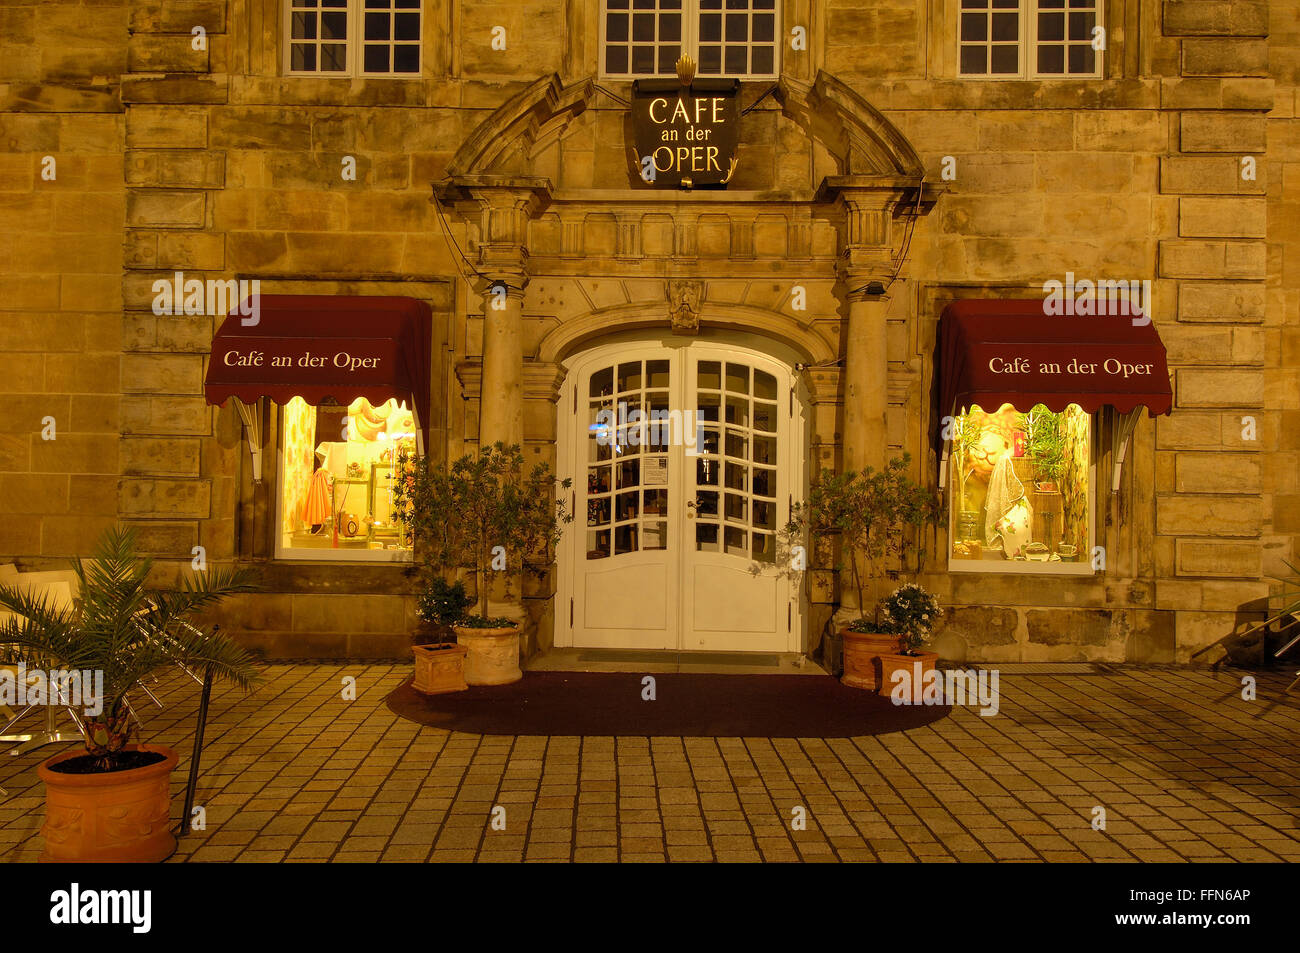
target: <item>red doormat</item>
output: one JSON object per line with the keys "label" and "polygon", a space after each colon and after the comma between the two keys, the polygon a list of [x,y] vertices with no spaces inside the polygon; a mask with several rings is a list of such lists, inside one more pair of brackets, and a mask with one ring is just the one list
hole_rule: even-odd
{"label": "red doormat", "polygon": [[409,679],[387,697],[388,706],[395,714],[424,725],[466,733],[492,735],[830,738],[864,736],[920,728],[950,714],[948,705],[895,705],[888,697],[847,687],[825,675],[759,675],[655,674],[655,701],[642,700],[644,675],[620,673],[531,672],[512,685],[472,687],[464,692],[427,696],[412,689]]}

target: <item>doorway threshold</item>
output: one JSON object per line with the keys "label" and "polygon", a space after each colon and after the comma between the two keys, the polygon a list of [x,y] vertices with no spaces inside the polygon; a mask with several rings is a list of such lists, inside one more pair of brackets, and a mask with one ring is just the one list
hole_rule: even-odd
{"label": "doorway threshold", "polygon": [[799,653],[693,652],[670,650],[644,650],[553,648],[536,655],[523,666],[526,671],[547,672],[640,673],[652,674],[675,673],[713,674],[829,675],[818,663]]}

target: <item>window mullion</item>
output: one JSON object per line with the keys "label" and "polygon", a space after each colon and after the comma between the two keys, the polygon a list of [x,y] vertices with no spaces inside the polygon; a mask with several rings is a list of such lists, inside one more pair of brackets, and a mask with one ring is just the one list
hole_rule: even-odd
{"label": "window mullion", "polygon": [[682,53],[688,53],[698,66],[700,62],[698,34],[699,11],[698,0],[683,0]]}
{"label": "window mullion", "polygon": [[1021,0],[1022,8],[1026,11],[1023,28],[1021,34],[1021,45],[1023,61],[1019,75],[1023,78],[1037,78],[1037,42],[1038,8],[1037,0]]}
{"label": "window mullion", "polygon": [[345,74],[351,77],[358,77],[362,75],[362,50],[359,26],[360,22],[360,13],[364,0],[348,0],[348,42],[345,47],[348,60],[348,69]]}

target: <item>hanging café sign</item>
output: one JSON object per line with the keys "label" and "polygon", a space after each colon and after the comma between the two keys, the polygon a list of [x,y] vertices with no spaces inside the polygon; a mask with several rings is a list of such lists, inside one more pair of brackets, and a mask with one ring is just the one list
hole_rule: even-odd
{"label": "hanging caf\u00e9 sign", "polygon": [[737,100],[739,82],[733,79],[694,79],[695,66],[688,56],[677,63],[678,78],[674,80],[638,80],[633,83],[632,119],[635,147],[636,175],[653,186],[674,188],[725,187],[735,172],[739,114]]}

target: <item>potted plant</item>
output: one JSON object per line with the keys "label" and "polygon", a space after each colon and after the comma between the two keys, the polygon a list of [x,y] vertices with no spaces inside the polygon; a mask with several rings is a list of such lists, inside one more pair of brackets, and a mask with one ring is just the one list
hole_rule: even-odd
{"label": "potted plant", "polygon": [[[571,521],[564,498],[556,493],[557,482],[546,464],[539,464],[526,474],[519,446],[499,443],[464,456],[444,470],[403,452],[399,457],[400,479],[395,483],[394,500],[396,509],[416,547],[422,576],[429,580],[450,571],[464,571],[472,577],[477,614],[463,614],[452,622],[457,642],[466,649],[464,672],[468,685],[508,684],[523,677],[519,665],[519,623],[516,619],[489,616],[490,580],[498,573],[508,593],[512,575],[524,569],[526,560],[548,566],[563,523]],[[567,480],[558,485],[566,489],[572,484]]]}
{"label": "potted plant", "polygon": [[433,576],[423,588],[417,600],[417,614],[421,625],[413,639],[412,651],[415,661],[413,688],[426,694],[437,694],[465,690],[467,686],[464,673],[464,666],[467,649],[458,643],[452,626],[475,601],[466,592],[462,582],[449,583],[442,576]]}
{"label": "potted plant", "polygon": [[1065,467],[1065,437],[1062,416],[1052,412],[1039,403],[1024,418],[1023,427],[1026,433],[1025,454],[1033,462],[1037,487],[1040,492],[1055,492]]}
{"label": "potted plant", "polygon": [[825,469],[805,502],[794,504],[788,534],[809,531],[815,535],[838,535],[856,597],[858,617],[838,631],[843,643],[843,683],[853,688],[874,689],[879,688],[877,656],[899,652],[898,634],[883,629],[878,614],[879,592],[884,579],[912,566],[904,565],[905,537],[911,535],[915,573],[925,564],[924,529],[942,522],[942,510],[935,495],[907,477],[910,455],[890,460],[882,470],[866,469],[860,473],[849,471],[839,475]]}
{"label": "potted plant", "polygon": [[[255,591],[249,570],[215,569],[188,577],[180,590],[151,589],[147,584],[152,562],[139,556],[134,531],[116,526],[103,534],[90,561],[73,560],[80,588],[72,607],[56,608],[47,597],[0,585],[0,606],[14,614],[0,624],[0,660],[48,671],[93,673],[97,688],[79,723],[86,747],[57,754],[38,766],[38,774],[46,785],[46,820],[41,830],[46,844],[41,860],[67,862],[159,862],[172,854],[176,845],[169,818],[169,782],[179,755],[163,745],[130,743],[135,730],[126,697],[142,680],[178,665],[209,671],[247,690],[258,677],[252,656],[229,637],[194,625],[190,619],[231,593]],[[86,703],[84,674],[81,701]]]}
{"label": "potted plant", "polygon": [[[937,653],[921,650],[930,640],[934,625],[942,612],[935,597],[918,584],[909,583],[895,589],[880,605],[880,624],[883,629],[896,635],[899,641],[898,652],[879,656],[877,663],[880,668],[879,689],[882,694],[889,692],[901,682],[910,686],[901,696],[909,701],[920,699],[925,673],[934,670],[938,659]],[[901,679],[896,676],[897,671],[906,675]]]}

